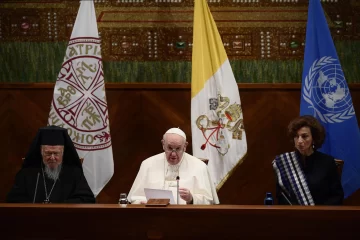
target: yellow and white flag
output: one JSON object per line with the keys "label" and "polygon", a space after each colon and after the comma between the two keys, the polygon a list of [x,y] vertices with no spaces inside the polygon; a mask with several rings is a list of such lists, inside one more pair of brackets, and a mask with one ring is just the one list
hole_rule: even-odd
{"label": "yellow and white flag", "polygon": [[66,128],[76,148],[80,158],[84,158],[83,167],[85,178],[96,197],[113,175],[114,169],[107,103],[106,98],[100,43],[96,19],[94,4],[92,0],[83,0],[81,3],[61,69],[58,76],[56,83],[48,121],[48,125],[54,125]]}
{"label": "yellow and white flag", "polygon": [[215,185],[218,191],[230,175],[232,170],[242,161],[247,151],[247,144],[243,121],[243,115],[242,111],[239,91],[219,33],[206,1],[207,0],[195,0],[193,36],[192,69],[191,94],[191,123],[192,133],[193,155],[196,157],[208,159],[208,168]]}

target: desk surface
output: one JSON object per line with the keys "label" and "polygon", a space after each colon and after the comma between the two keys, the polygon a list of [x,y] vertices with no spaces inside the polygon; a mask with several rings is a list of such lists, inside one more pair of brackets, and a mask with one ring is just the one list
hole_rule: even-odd
{"label": "desk surface", "polygon": [[208,210],[259,210],[282,211],[294,210],[317,211],[331,210],[336,211],[360,211],[360,206],[300,206],[296,205],[292,206],[284,205],[274,205],[270,206],[260,205],[221,205],[223,204],[215,205],[169,205],[166,207],[148,207],[144,205],[136,204],[130,204],[125,207],[121,207],[120,204],[35,204],[21,203],[17,204],[5,203],[0,203],[0,210],[11,208],[41,208],[62,209],[67,208],[84,209],[167,209]]}
{"label": "desk surface", "polygon": [[98,239],[113,239],[117,238],[126,239],[249,239],[267,236],[279,239],[297,238],[320,239],[342,239],[346,237],[350,239],[360,239],[360,207],[344,206],[340,207],[322,206],[309,207],[297,206],[225,205],[203,206],[181,205],[173,205],[166,207],[147,207],[143,205],[129,205],[125,207],[115,204],[0,204],[0,239]]}

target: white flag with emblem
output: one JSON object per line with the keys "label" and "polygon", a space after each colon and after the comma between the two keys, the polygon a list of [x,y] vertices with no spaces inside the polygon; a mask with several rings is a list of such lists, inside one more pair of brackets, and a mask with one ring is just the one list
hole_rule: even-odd
{"label": "white flag with emblem", "polygon": [[59,73],[56,83],[48,121],[48,125],[54,125],[66,128],[76,148],[80,158],[84,158],[83,165],[83,171],[89,185],[96,197],[111,178],[114,172],[111,139],[109,124],[108,110],[105,91],[104,76],[102,66],[100,39],[98,33],[95,10],[93,1],[81,1],[78,13],[60,72]]}
{"label": "white flag with emblem", "polygon": [[243,159],[247,151],[247,145],[246,136],[243,123],[243,116],[238,88],[218,30],[207,4],[206,0],[196,0],[194,10],[193,45],[192,59],[191,106],[191,119],[192,135],[193,155],[200,158],[204,158],[209,160],[208,165],[211,176],[218,190],[230,175],[232,171]]}

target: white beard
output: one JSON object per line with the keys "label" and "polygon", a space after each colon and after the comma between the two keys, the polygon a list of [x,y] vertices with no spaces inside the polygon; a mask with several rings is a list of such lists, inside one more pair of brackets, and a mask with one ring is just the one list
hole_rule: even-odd
{"label": "white beard", "polygon": [[55,181],[57,180],[61,171],[62,165],[61,163],[59,166],[53,169],[49,168],[46,164],[45,166],[45,170],[46,176],[50,179],[54,180]]}

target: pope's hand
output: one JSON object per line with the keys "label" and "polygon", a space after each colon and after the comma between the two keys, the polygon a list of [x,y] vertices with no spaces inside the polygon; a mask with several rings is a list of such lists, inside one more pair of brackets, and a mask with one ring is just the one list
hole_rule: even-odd
{"label": "pope's hand", "polygon": [[185,188],[179,188],[179,193],[180,197],[188,203],[190,203],[193,199],[192,195],[189,189]]}

